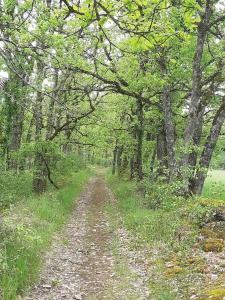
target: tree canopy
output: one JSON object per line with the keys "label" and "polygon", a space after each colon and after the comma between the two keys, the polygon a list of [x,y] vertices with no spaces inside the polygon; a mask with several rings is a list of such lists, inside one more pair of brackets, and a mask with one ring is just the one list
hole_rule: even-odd
{"label": "tree canopy", "polygon": [[1,0],[0,5],[0,54],[1,78],[0,136],[2,164],[6,168],[17,172],[32,167],[34,171],[33,189],[38,192],[45,191],[47,179],[57,187],[52,177],[52,170],[59,157],[76,151],[90,161],[104,160],[109,162],[113,161],[113,172],[123,173],[128,171],[131,177],[141,181],[146,177],[176,184],[176,191],[185,195],[200,194],[214,153],[224,153],[225,85],[225,42],[224,38],[225,8],[223,1],[209,0],[124,0],[44,1],[40,0],[32,1]]}

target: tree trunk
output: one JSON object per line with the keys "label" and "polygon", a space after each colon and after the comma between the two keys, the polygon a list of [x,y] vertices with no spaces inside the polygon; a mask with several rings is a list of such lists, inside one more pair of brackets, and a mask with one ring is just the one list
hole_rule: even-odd
{"label": "tree trunk", "polygon": [[143,137],[144,135],[144,122],[143,105],[141,99],[137,99],[137,111],[136,111],[138,123],[136,127],[136,137],[137,141],[136,150],[136,168],[137,176],[138,180],[142,180],[143,178],[142,156]]}
{"label": "tree trunk", "polygon": [[32,129],[34,125],[35,120],[33,115],[32,118],[31,118],[28,130],[26,139],[26,143],[30,143],[32,139]]}
{"label": "tree trunk", "polygon": [[[14,74],[10,74],[10,81],[6,87],[6,91],[9,95],[8,102],[7,100],[8,106],[8,122],[11,124],[8,124],[8,156],[7,165],[8,169],[12,169],[17,170],[19,166],[17,159],[13,158],[13,154],[20,149],[22,137],[24,120],[26,100],[26,93],[27,93],[25,85],[18,76]],[[11,86],[10,82],[15,84],[15,86]],[[25,78],[25,74],[23,77]]]}
{"label": "tree trunk", "polygon": [[133,165],[135,165],[134,161],[134,157],[132,156],[130,159],[130,180],[132,180],[134,178],[135,174],[135,166]]}
{"label": "tree trunk", "polygon": [[189,158],[189,153],[188,149],[192,142],[194,133],[196,129],[198,121],[198,110],[200,99],[202,92],[201,88],[202,86],[202,75],[201,64],[204,47],[205,42],[207,33],[209,29],[208,27],[212,13],[212,2],[214,2],[210,0],[206,0],[206,6],[205,11],[201,21],[198,26],[197,31],[197,41],[195,53],[193,63],[192,80],[192,84],[191,97],[189,105],[189,109],[186,126],[184,132],[184,141],[185,153],[182,162],[182,166],[188,166]]}
{"label": "tree trunk", "polygon": [[193,145],[193,140],[194,134],[198,125],[198,109],[200,101],[202,94],[202,68],[201,64],[207,33],[209,29],[209,25],[212,14],[212,10],[213,0],[207,0],[206,2],[204,14],[202,15],[201,20],[197,28],[197,39],[195,53],[193,61],[192,74],[192,83],[191,96],[189,104],[189,108],[186,125],[183,138],[184,144],[184,153],[183,157],[181,161],[181,167],[182,171],[181,174],[183,182],[183,194],[188,196],[190,185],[190,167],[189,163],[190,151]]}
{"label": "tree trunk", "polygon": [[129,164],[128,158],[127,155],[125,155],[122,162],[122,172],[124,173],[126,170]]}
{"label": "tree trunk", "polygon": [[199,112],[198,115],[198,124],[195,130],[193,138],[193,144],[194,148],[190,154],[189,157],[189,165],[191,169],[191,174],[189,180],[189,189],[192,190],[194,184],[194,180],[195,176],[197,163],[198,159],[198,148],[200,145],[202,135],[203,125],[204,119],[205,107],[201,107]]}
{"label": "tree trunk", "polygon": [[153,176],[155,161],[155,160],[157,152],[157,145],[155,145],[152,155],[150,163],[150,178],[154,177]]}
{"label": "tree trunk", "polygon": [[117,169],[118,175],[121,175],[122,169],[122,159],[121,155],[122,157],[123,147],[121,146],[117,146]]}
{"label": "tree trunk", "polygon": [[18,166],[18,161],[12,157],[11,158],[11,154],[13,155],[14,153],[20,149],[22,136],[23,130],[24,117],[25,109],[23,104],[20,108],[18,108],[17,112],[13,118],[11,132],[11,141],[9,147],[9,153],[8,168],[11,169],[17,170]]}
{"label": "tree trunk", "polygon": [[200,160],[199,164],[199,168],[196,174],[195,181],[192,191],[192,193],[196,195],[200,195],[202,191],[204,183],[210,163],[212,156],[214,150],[222,127],[225,119],[225,103],[223,103],[217,112],[213,120],[212,126],[209,134],[206,140],[206,141]]}
{"label": "tree trunk", "polygon": [[116,167],[117,153],[117,142],[116,145],[113,151],[113,155],[112,170],[112,174],[115,175],[116,171]]}
{"label": "tree trunk", "polygon": [[165,132],[163,131],[159,133],[157,137],[157,160],[159,161],[158,174],[160,176],[167,176],[167,172],[165,171],[168,169],[167,152],[166,143]]}
{"label": "tree trunk", "polygon": [[[39,144],[41,140],[42,131],[43,123],[43,114],[42,109],[43,96],[41,92],[37,92],[36,97],[36,104],[34,109],[35,127],[35,141],[38,148],[36,151],[34,163],[35,167],[34,172],[33,184],[33,188],[36,193],[43,193],[46,189],[47,185],[46,174],[46,167],[44,163],[42,155],[43,155],[43,149],[40,149],[40,145]],[[43,68],[42,64],[38,62],[37,65],[37,84],[40,90],[41,86],[43,78],[42,79],[43,73]]]}
{"label": "tree trunk", "polygon": [[[66,154],[67,154],[71,152],[72,148],[70,143],[69,143],[72,132],[72,131],[68,126],[65,128],[65,132],[64,134],[66,139],[66,143],[63,144],[63,148],[62,149],[65,155]],[[66,120],[69,121],[69,116],[67,113]]]}
{"label": "tree trunk", "polygon": [[[162,99],[162,108],[164,116],[164,125],[165,131],[166,145],[168,158],[169,178],[169,182],[173,181],[174,177],[176,177],[177,173],[177,165],[176,160],[175,145],[176,141],[175,132],[175,127],[173,121],[171,103],[171,96],[170,92],[169,87],[166,82],[163,90]],[[160,60],[160,68],[162,77],[164,78],[167,73],[166,63],[164,57],[164,55]]]}
{"label": "tree trunk", "polygon": [[48,109],[47,128],[46,133],[46,140],[49,140],[51,138],[54,126],[54,116],[55,110],[54,112],[55,104],[55,99],[57,96],[56,87],[57,89],[58,81],[58,69],[55,69],[54,77],[53,81],[54,80],[53,88],[52,97],[50,100],[49,106]]}

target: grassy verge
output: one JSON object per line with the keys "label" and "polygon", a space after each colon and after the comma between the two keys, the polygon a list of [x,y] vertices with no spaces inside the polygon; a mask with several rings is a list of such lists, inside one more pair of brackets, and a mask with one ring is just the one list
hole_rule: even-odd
{"label": "grassy verge", "polygon": [[201,230],[201,226],[215,208],[224,204],[224,200],[196,199],[192,199],[186,200],[179,197],[174,197],[165,186],[152,186],[145,197],[140,192],[140,187],[136,183],[107,174],[107,180],[117,199],[117,204],[107,212],[113,216],[120,214],[124,227],[135,237],[136,241],[135,246],[150,248],[151,257],[149,257],[149,263],[152,267],[149,270],[149,286],[153,299],[160,300],[190,299],[192,295],[200,293],[204,289],[204,285],[211,284],[207,281],[208,275],[204,273],[208,266],[202,250],[202,246],[198,239]]}
{"label": "grassy verge", "polygon": [[203,192],[203,196],[206,197],[213,199],[223,199],[225,202],[225,170],[213,170],[209,172],[209,173],[205,183]]}
{"label": "grassy verge", "polygon": [[74,205],[74,200],[79,194],[83,186],[87,180],[90,172],[86,169],[74,174],[68,178],[64,178],[64,183],[62,188],[58,191],[52,190],[41,196],[36,196],[28,197],[15,204],[5,211],[2,220],[0,230],[0,289],[1,293],[0,298],[4,300],[11,300],[16,299],[16,295],[21,292],[29,285],[36,280],[41,266],[42,258],[42,252],[48,248],[51,242],[54,233],[61,228],[68,218]]}

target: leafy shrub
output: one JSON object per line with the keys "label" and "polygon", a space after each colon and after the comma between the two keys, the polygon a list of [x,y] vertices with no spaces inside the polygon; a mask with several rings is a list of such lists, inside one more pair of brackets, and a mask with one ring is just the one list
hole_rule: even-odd
{"label": "leafy shrub", "polygon": [[198,199],[191,199],[186,209],[187,209],[187,213],[192,222],[194,222],[197,226],[201,226],[205,224],[207,221],[211,219],[216,208],[220,207],[225,205],[225,203],[223,200],[213,199],[204,198],[200,198]]}
{"label": "leafy shrub", "polygon": [[184,199],[181,197],[176,195],[175,192],[177,188],[177,185],[173,184],[168,184],[164,182],[156,181],[154,181],[147,179],[142,182],[143,190],[145,191],[144,195],[145,199],[144,202],[146,207],[150,209],[157,209],[162,208],[167,211],[172,210],[176,207],[181,205],[183,203]]}
{"label": "leafy shrub", "polygon": [[54,172],[59,175],[68,175],[68,173],[72,173],[77,172],[85,167],[85,163],[83,159],[79,156],[75,154],[70,154],[66,156],[64,156],[64,155],[60,157],[56,163],[55,167],[54,168]]}
{"label": "leafy shrub", "polygon": [[28,171],[22,171],[18,174],[13,173],[13,172],[6,171],[1,174],[0,179],[0,191],[1,189],[0,198],[0,207],[8,207],[9,205],[28,197],[32,196],[32,174]]}

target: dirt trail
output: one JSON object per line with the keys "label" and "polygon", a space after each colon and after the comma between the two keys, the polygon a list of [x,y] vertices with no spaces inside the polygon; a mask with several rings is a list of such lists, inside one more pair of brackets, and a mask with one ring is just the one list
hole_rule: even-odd
{"label": "dirt trail", "polygon": [[[80,299],[131,299],[130,297],[122,296],[117,290],[116,285],[119,280],[114,273],[114,268],[115,260],[112,254],[112,245],[113,235],[104,212],[104,205],[111,199],[107,188],[104,182],[99,176],[91,179],[78,201],[77,206],[69,222],[60,236],[57,237],[53,244],[52,248],[47,255],[45,265],[40,277],[39,283],[31,289],[28,295],[23,298],[23,300],[37,300]],[[135,297],[134,299],[148,299],[141,297]]]}

